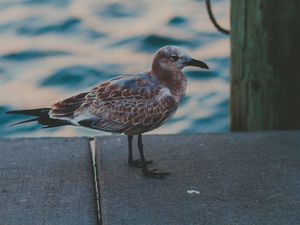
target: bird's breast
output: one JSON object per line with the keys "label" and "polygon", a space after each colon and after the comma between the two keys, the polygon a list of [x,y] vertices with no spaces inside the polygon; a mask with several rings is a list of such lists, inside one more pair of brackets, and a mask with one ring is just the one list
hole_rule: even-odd
{"label": "bird's breast", "polygon": [[174,98],[177,103],[180,103],[183,98],[184,97],[186,93],[187,83],[186,79],[183,79],[177,82],[175,82],[171,85],[170,86],[170,90],[171,94]]}

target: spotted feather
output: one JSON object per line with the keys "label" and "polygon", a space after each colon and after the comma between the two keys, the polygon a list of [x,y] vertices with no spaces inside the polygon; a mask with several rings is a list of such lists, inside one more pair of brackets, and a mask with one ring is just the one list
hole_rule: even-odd
{"label": "spotted feather", "polygon": [[118,77],[108,82],[102,84],[88,92],[80,94],[62,101],[53,104],[50,112],[51,118],[68,120],[75,125],[79,125],[101,130],[111,132],[130,134],[136,134],[145,132],[156,128],[160,125],[176,111],[177,105],[169,90],[158,82],[157,79],[149,74],[139,74],[135,76],[131,75]]}

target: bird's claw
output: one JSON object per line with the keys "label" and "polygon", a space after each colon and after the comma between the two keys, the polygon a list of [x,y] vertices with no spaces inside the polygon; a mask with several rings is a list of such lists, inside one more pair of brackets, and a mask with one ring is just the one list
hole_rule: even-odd
{"label": "bird's claw", "polygon": [[[141,159],[136,159],[138,160],[133,160],[128,162],[128,165],[134,167],[141,168],[143,167],[143,163]],[[148,160],[146,161],[145,162],[146,166],[147,165],[152,163],[154,161],[152,160]]]}

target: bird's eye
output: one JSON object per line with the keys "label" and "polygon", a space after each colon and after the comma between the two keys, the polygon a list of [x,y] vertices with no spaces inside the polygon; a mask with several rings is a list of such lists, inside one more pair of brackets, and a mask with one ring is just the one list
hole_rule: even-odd
{"label": "bird's eye", "polygon": [[170,58],[170,60],[174,62],[177,61],[179,57],[176,55],[171,55]]}

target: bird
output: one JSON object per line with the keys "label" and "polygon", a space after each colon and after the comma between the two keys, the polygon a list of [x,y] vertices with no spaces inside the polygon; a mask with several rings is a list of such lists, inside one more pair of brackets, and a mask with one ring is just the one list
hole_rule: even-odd
{"label": "bird", "polygon": [[[68,125],[78,126],[100,130],[112,133],[119,133],[127,135],[128,143],[128,165],[141,168],[144,176],[155,178],[164,178],[170,172],[164,172],[157,169],[149,169],[147,165],[154,161],[145,159],[142,137],[144,133],[155,129],[159,127],[174,115],[180,103],[186,94],[187,80],[181,69],[189,66],[193,66],[205,69],[209,69],[208,65],[202,61],[193,58],[182,48],[175,46],[164,46],[156,51],[153,58],[151,71],[132,74],[119,75],[106,82],[102,83],[88,91],[67,98],[56,102],[49,107],[41,108],[9,111],[8,114],[22,114],[34,117],[33,118],[12,124],[15,125],[36,121],[45,128],[57,127]],[[133,136],[139,137],[137,141],[140,159],[133,160],[132,146]]]}

